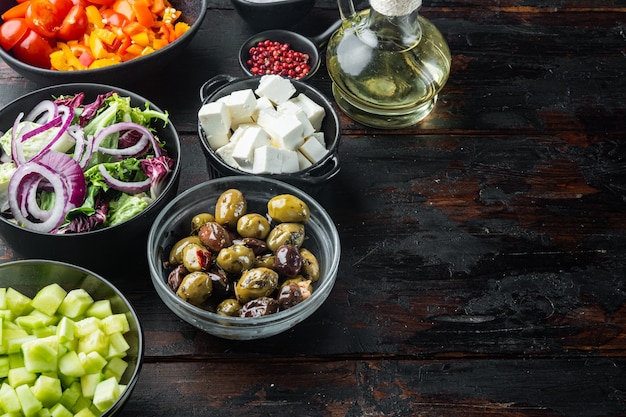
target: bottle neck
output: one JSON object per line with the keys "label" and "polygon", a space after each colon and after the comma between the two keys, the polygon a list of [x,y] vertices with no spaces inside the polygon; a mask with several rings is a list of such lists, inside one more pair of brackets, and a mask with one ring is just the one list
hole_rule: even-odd
{"label": "bottle neck", "polygon": [[381,46],[386,45],[386,49],[399,47],[403,49],[412,47],[420,41],[422,33],[419,19],[419,7],[421,4],[421,0],[370,0],[369,30],[377,34]]}

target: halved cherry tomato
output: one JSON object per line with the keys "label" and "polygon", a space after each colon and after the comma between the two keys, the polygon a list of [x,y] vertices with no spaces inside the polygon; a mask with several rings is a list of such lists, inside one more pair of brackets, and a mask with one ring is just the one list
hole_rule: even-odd
{"label": "halved cherry tomato", "polygon": [[7,51],[9,50],[22,39],[26,33],[29,29],[28,26],[23,18],[16,18],[11,20],[7,21],[0,26],[0,46]]}
{"label": "halved cherry tomato", "polygon": [[62,22],[64,17],[53,3],[49,0],[33,0],[27,10],[25,16],[26,22],[32,30],[45,37],[50,38],[54,38]]}
{"label": "halved cherry tomato", "polygon": [[110,25],[118,27],[123,27],[127,20],[125,16],[119,13],[118,13],[111,9],[106,8],[100,11],[102,19],[106,21]]}
{"label": "halved cherry tomato", "polygon": [[67,41],[81,38],[85,33],[88,23],[87,15],[83,6],[79,5],[74,5],[67,14],[63,20],[56,34],[57,37],[63,40]]}
{"label": "halved cherry tomato", "polygon": [[28,29],[26,34],[12,49],[13,54],[22,61],[30,65],[48,69],[50,68],[50,55],[52,52],[52,48],[46,39],[33,30]]}
{"label": "halved cherry tomato", "polygon": [[12,7],[5,11],[1,16],[2,20],[5,22],[12,19],[17,18],[25,18],[26,11],[30,4],[30,0],[27,0]]}
{"label": "halved cherry tomato", "polygon": [[63,17],[67,15],[74,4],[71,0],[49,0],[57,9],[59,15]]}

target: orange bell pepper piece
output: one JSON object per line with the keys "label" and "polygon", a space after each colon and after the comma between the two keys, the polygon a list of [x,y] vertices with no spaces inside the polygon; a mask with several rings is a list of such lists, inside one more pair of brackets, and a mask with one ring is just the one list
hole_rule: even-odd
{"label": "orange bell pepper piece", "polygon": [[27,10],[30,5],[31,0],[27,0],[14,6],[5,11],[1,16],[2,20],[6,22],[11,19],[20,18],[24,18]]}

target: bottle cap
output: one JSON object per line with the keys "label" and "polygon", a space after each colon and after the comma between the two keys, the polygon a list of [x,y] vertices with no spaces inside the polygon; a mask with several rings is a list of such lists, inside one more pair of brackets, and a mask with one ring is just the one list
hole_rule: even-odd
{"label": "bottle cap", "polygon": [[388,16],[400,16],[409,14],[420,7],[422,3],[422,0],[370,0],[370,4],[373,9],[382,14]]}

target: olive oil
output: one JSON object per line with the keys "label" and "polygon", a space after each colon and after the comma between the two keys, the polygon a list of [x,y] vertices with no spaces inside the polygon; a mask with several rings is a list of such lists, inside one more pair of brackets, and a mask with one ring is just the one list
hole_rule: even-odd
{"label": "olive oil", "polygon": [[[444,38],[432,23],[418,14],[417,9],[404,16],[387,16],[371,8],[352,15],[349,19],[345,18],[342,27],[330,38],[327,49],[327,68],[333,83],[333,95],[338,105],[348,116],[365,125],[380,128],[402,128],[416,124],[430,113],[436,104],[438,94],[448,79],[451,62],[450,51]],[[346,12],[340,8],[343,17]]]}

